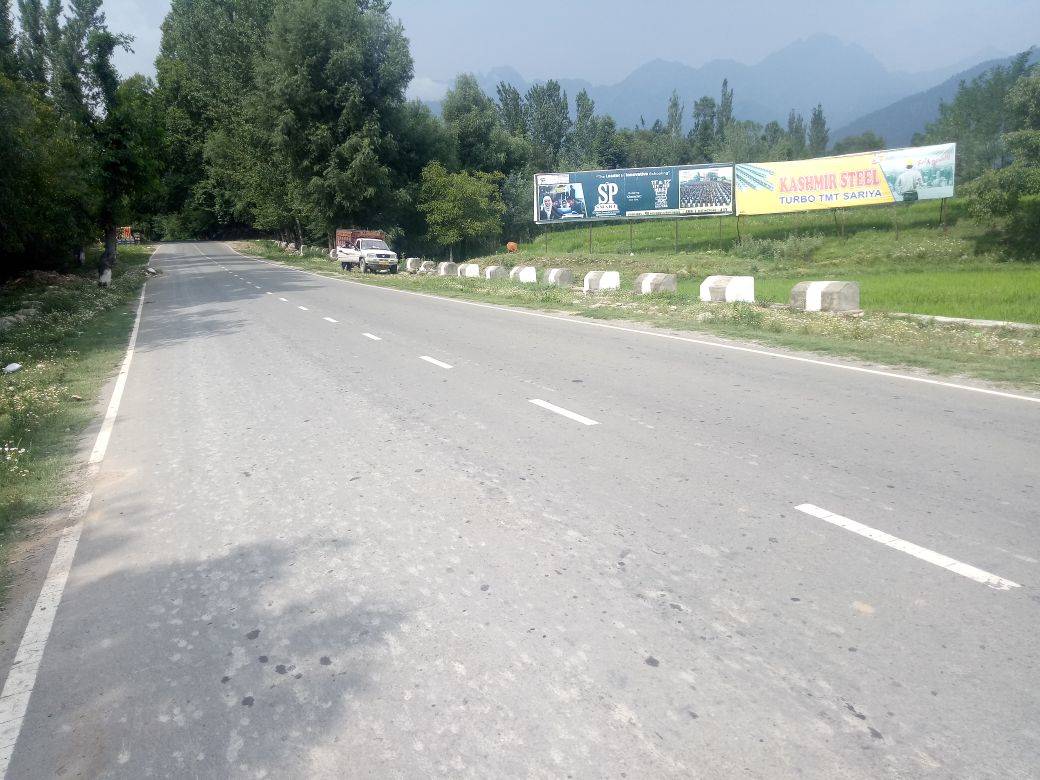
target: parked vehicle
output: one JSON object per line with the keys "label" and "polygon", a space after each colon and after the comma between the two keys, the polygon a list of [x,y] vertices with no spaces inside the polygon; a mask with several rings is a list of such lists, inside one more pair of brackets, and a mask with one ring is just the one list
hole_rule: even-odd
{"label": "parked vehicle", "polygon": [[398,256],[386,243],[383,231],[371,231],[348,229],[338,229],[336,233],[336,246],[329,255],[340,262],[341,268],[348,270],[359,268],[363,273],[385,271],[395,275],[398,271]]}

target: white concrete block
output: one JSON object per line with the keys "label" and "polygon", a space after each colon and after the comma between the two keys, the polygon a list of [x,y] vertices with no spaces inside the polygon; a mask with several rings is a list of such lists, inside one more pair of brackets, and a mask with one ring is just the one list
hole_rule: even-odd
{"label": "white concrete block", "polygon": [[440,262],[437,267],[437,276],[457,276],[458,265],[453,262]]}
{"label": "white concrete block", "polygon": [[533,266],[516,266],[510,272],[510,279],[518,282],[529,284],[537,284],[537,268]]}
{"label": "white concrete block", "polygon": [[707,277],[700,286],[700,300],[704,302],[744,302],[753,303],[755,299],[754,292],[754,278],[750,276],[732,276],[716,275]]}
{"label": "white concrete block", "polygon": [[548,270],[545,280],[548,285],[561,286],[567,287],[573,285],[574,280],[573,273],[567,269],[554,268]]}
{"label": "white concrete block", "polygon": [[419,271],[422,261],[418,258],[407,258],[405,261],[405,270],[410,273],[416,273]]}
{"label": "white concrete block", "polygon": [[487,279],[509,279],[509,270],[502,266],[490,266],[484,270],[484,277]]}
{"label": "white concrete block", "polygon": [[593,271],[585,274],[583,288],[585,292],[593,292],[603,290],[615,290],[620,289],[620,274],[616,271]]}
{"label": "white concrete block", "polygon": [[479,265],[475,263],[465,263],[458,266],[457,272],[459,277],[468,278],[480,278],[481,274],[481,270]]}
{"label": "white concrete block", "polygon": [[827,311],[834,312],[860,310],[860,291],[858,283],[845,281],[808,281],[796,284],[792,290],[790,298],[791,308],[807,311]]}
{"label": "white concrete block", "polygon": [[638,275],[634,284],[634,292],[638,294],[643,294],[659,292],[675,292],[677,289],[677,279],[676,274],[652,273]]}
{"label": "white concrete block", "polygon": [[432,275],[436,273],[437,269],[437,264],[433,261],[428,260],[420,263],[418,271],[419,274],[428,275]]}

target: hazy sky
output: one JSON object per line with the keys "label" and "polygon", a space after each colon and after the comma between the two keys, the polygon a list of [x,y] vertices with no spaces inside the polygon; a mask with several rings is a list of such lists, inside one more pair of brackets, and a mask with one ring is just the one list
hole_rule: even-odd
{"label": "hazy sky", "polygon": [[[403,21],[415,61],[415,93],[433,92],[461,71],[485,71],[500,65],[512,66],[529,79],[566,76],[602,83],[615,83],[637,66],[657,57],[696,65],[719,57],[752,64],[795,40],[823,32],[864,47],[895,70],[924,71],[985,56],[1015,52],[1040,42],[1040,0],[834,0],[687,2],[654,0],[540,0],[536,2],[507,2],[495,0],[394,0],[390,11]],[[168,8],[167,0],[105,0],[104,6],[112,28],[135,35],[135,54],[122,56],[119,63],[124,73],[140,70],[151,74],[160,36],[159,26]]]}

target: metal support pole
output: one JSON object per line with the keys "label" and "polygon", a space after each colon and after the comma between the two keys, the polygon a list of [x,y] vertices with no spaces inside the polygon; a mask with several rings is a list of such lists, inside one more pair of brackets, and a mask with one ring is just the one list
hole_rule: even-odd
{"label": "metal support pole", "polygon": [[679,254],[679,220],[676,218],[674,221],[674,232],[675,254]]}
{"label": "metal support pole", "polygon": [[945,219],[944,221],[945,213],[945,208],[946,198],[942,198],[940,202],[940,212],[939,223],[939,227],[945,229]]}
{"label": "metal support pole", "polygon": [[545,255],[548,256],[549,252],[549,234],[551,230],[551,224],[547,224],[544,235],[545,239]]}
{"label": "metal support pole", "polygon": [[593,231],[592,233],[593,226],[591,221],[588,227],[588,233],[589,253],[591,257],[593,250]]}
{"label": "metal support pole", "polygon": [[630,254],[634,254],[633,226],[633,222],[629,222],[629,236],[630,250]]}

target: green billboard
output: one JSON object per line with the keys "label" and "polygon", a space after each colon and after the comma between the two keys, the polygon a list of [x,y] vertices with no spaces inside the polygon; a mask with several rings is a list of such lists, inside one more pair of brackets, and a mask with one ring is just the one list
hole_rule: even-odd
{"label": "green billboard", "polygon": [[534,221],[539,224],[582,221],[664,217],[725,216],[734,214],[734,168],[732,164],[705,164],[698,165],[538,174],[534,178]]}

